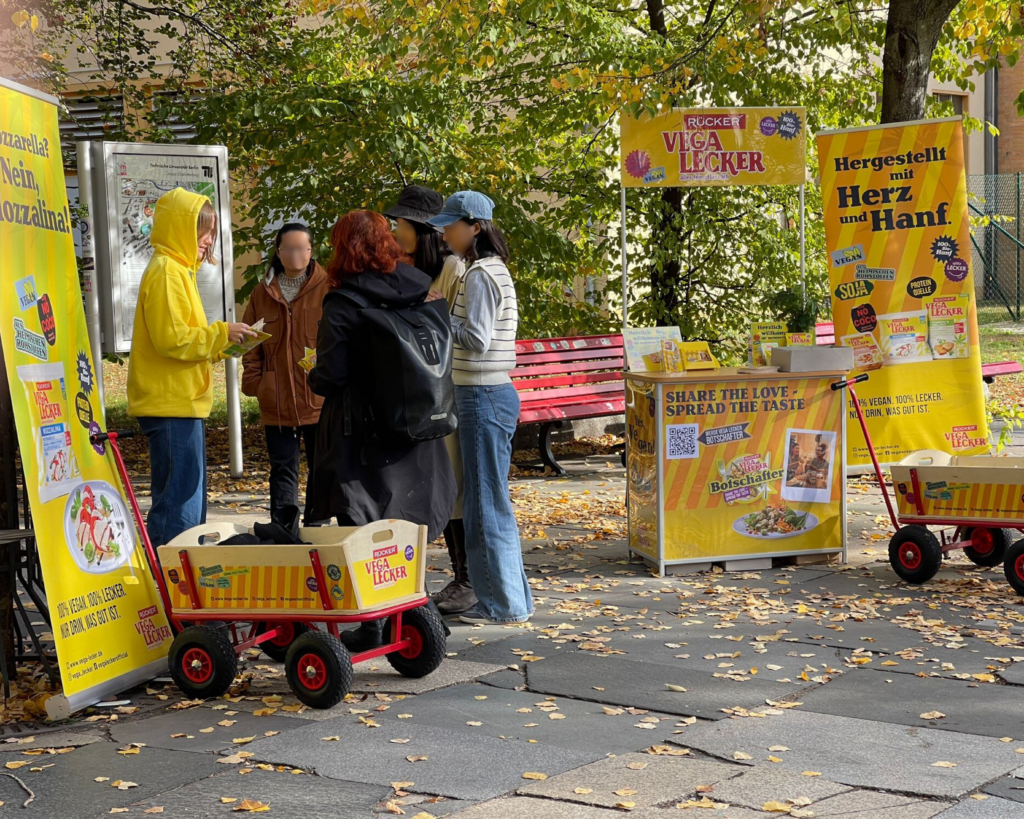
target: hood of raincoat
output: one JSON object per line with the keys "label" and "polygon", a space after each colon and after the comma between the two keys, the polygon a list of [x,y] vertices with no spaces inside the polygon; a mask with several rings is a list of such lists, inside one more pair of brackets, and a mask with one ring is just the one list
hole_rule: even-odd
{"label": "hood of raincoat", "polygon": [[209,201],[208,197],[187,191],[181,188],[176,188],[160,196],[156,204],[150,241],[156,252],[171,256],[184,265],[191,271],[197,270],[200,264],[197,235],[197,222],[202,205]]}

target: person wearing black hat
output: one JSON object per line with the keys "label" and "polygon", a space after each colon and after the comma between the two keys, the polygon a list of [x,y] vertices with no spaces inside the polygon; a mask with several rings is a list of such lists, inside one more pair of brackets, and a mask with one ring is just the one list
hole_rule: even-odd
{"label": "person wearing black hat", "polygon": [[[465,273],[465,264],[445,244],[439,231],[428,224],[427,220],[441,212],[445,199],[434,190],[418,185],[409,185],[404,188],[395,204],[383,214],[396,222],[395,236],[400,246],[413,260],[414,266],[431,276],[432,280],[431,290],[444,296],[448,303],[450,311],[454,309],[459,288]],[[462,494],[463,476],[462,457],[458,431],[445,439],[458,488],[458,494],[449,524],[443,532],[454,574],[453,580],[432,597],[439,610],[445,614],[459,614],[472,608],[477,602],[468,574],[465,534],[462,517]]]}

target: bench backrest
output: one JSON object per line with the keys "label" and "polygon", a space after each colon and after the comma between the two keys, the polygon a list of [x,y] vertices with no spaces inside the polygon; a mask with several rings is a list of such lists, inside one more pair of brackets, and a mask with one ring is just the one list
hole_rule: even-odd
{"label": "bench backrest", "polygon": [[516,341],[517,365],[510,375],[519,393],[522,406],[520,424],[547,418],[589,417],[620,412],[623,401],[623,343],[621,334],[523,340]]}

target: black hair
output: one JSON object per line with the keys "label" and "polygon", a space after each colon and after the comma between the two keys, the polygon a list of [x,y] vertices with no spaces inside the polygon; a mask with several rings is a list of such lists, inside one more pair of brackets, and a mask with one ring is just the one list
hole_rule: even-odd
{"label": "black hair", "polygon": [[461,220],[470,225],[479,225],[480,231],[475,237],[472,245],[466,253],[465,260],[467,268],[480,259],[490,257],[498,257],[506,264],[509,259],[508,246],[502,233],[493,221],[481,219],[475,220],[464,218]]}
{"label": "black hair", "polygon": [[417,235],[417,243],[413,259],[414,266],[428,275],[432,280],[436,279],[443,269],[446,260],[451,252],[436,229],[424,223],[406,219],[414,228]]}
{"label": "black hair", "polygon": [[[301,232],[306,234],[312,245],[312,234],[310,228],[302,222],[290,222],[284,224],[279,230],[274,241],[274,253],[271,260],[271,268],[276,275],[283,274],[285,270],[284,266],[279,257],[278,253],[283,237],[288,234],[294,232]],[[312,258],[309,265],[310,270],[315,262]]]}

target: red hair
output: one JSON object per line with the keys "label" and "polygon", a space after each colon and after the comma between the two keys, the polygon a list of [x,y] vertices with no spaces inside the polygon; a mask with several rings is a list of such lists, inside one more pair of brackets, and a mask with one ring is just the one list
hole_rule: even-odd
{"label": "red hair", "polygon": [[407,257],[394,238],[388,221],[380,214],[369,210],[355,210],[340,218],[332,230],[331,241],[334,251],[327,268],[331,286],[336,287],[350,277],[363,272],[393,273],[399,261],[407,261]]}

